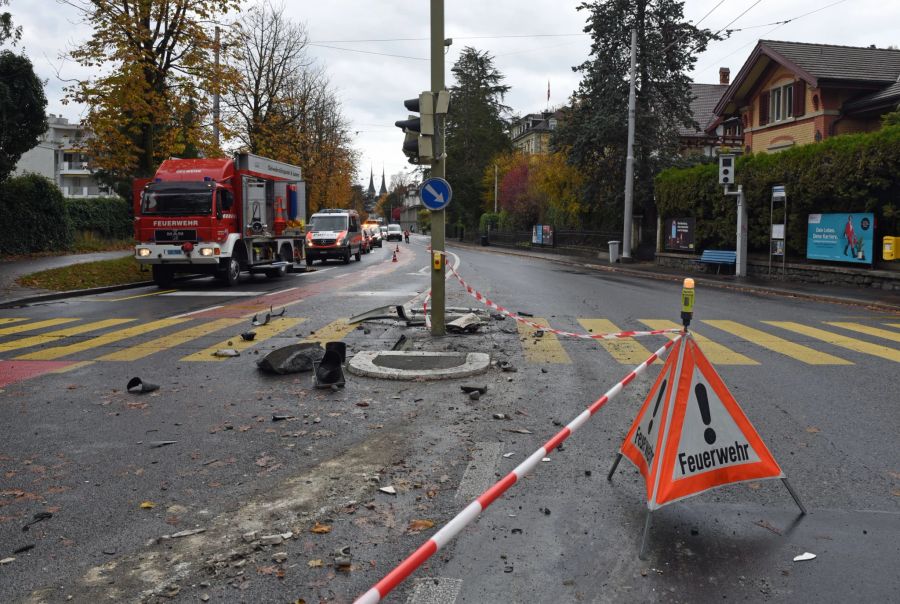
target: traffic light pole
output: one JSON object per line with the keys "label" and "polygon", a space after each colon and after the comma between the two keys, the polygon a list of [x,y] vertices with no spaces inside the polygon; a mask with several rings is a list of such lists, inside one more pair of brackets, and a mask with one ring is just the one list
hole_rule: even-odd
{"label": "traffic light pole", "polygon": [[[444,89],[444,0],[430,0],[431,24],[431,89],[435,94]],[[440,263],[440,270],[431,270],[431,290],[432,294],[431,319],[433,336],[442,336],[446,334],[445,321],[445,255]],[[435,115],[434,150],[434,158],[431,171],[432,176],[445,178],[445,149],[443,131],[445,115]],[[431,211],[431,248],[433,253],[443,253],[445,248],[445,210]]]}

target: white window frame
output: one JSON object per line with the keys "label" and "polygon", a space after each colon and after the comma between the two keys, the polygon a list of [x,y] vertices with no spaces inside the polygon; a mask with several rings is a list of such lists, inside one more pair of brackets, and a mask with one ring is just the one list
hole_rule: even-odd
{"label": "white window frame", "polygon": [[793,90],[794,82],[774,87],[769,92],[769,123],[781,122],[789,119],[793,117]]}

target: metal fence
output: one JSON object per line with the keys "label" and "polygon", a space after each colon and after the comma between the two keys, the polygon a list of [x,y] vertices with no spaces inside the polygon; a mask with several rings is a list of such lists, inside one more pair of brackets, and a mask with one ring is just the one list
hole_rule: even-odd
{"label": "metal fence", "polygon": [[[622,232],[574,230],[554,231],[552,244],[540,244],[532,243],[532,231],[492,231],[486,234],[488,244],[504,247],[540,249],[562,253],[593,255],[600,251],[607,251],[609,240],[621,240]],[[477,234],[466,240],[485,243],[482,239],[485,234]]]}

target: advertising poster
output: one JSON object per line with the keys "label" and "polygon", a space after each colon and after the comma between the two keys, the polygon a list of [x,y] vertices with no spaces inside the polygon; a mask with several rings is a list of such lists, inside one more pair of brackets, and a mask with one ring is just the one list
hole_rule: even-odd
{"label": "advertising poster", "polygon": [[873,243],[875,226],[874,213],[834,213],[832,214],[810,214],[808,218],[807,253],[806,258],[811,259],[864,264],[871,264],[873,260]]}
{"label": "advertising poster", "polygon": [[542,244],[548,246],[553,246],[553,233],[552,226],[548,225],[542,225],[542,232],[543,230],[542,239]]}
{"label": "advertising poster", "polygon": [[671,218],[666,220],[665,225],[665,248],[671,250],[694,251],[695,218]]}
{"label": "advertising poster", "polygon": [[532,233],[532,245],[540,245],[542,242],[543,232],[542,225],[534,225]]}

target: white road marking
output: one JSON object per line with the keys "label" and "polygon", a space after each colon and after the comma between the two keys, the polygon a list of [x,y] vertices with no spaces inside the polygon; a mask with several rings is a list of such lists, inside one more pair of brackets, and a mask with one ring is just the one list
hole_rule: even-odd
{"label": "white road marking", "polygon": [[480,495],[496,481],[495,473],[502,454],[501,444],[488,442],[475,443],[475,449],[464,473],[456,493],[456,498],[466,501],[471,501]]}
{"label": "white road marking", "polygon": [[266,296],[271,296],[281,294],[292,291],[298,289],[298,287],[292,287],[282,290],[280,290],[266,294]]}
{"label": "white road marking", "polygon": [[336,267],[330,267],[328,268],[316,268],[313,272],[295,273],[289,273],[295,277],[300,277],[312,275],[329,271],[334,269]]}
{"label": "white road marking", "polygon": [[265,295],[267,292],[249,291],[224,291],[177,291],[160,295],[164,297],[250,297],[257,297]]}
{"label": "white road marking", "polygon": [[420,292],[415,291],[411,292],[407,291],[350,291],[348,292],[336,292],[332,295],[352,297],[356,296],[359,297],[385,297],[408,296],[417,296]]}
{"label": "white road marking", "polygon": [[413,582],[413,591],[407,600],[407,604],[454,604],[461,589],[463,581],[459,579],[440,577],[415,579]]}
{"label": "white road marking", "polygon": [[216,305],[210,307],[173,316],[172,318],[180,318],[189,316],[221,308],[225,305]]}

